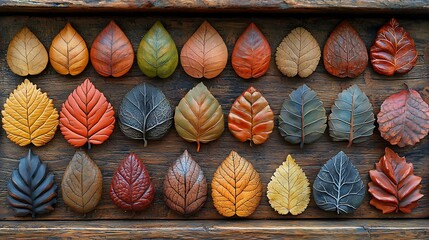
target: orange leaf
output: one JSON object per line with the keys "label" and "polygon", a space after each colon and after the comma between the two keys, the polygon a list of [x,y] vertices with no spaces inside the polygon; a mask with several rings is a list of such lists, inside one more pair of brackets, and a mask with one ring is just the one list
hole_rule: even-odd
{"label": "orange leaf", "polygon": [[66,101],[62,106],[62,109],[60,113],[60,128],[63,135],[70,144],[76,147],[80,147],[87,143],[88,143],[90,149],[90,144],[100,144],[107,140],[113,131],[115,120],[114,113],[112,105],[108,102],[103,93],[96,89],[94,85],[87,79],[71,93]]}

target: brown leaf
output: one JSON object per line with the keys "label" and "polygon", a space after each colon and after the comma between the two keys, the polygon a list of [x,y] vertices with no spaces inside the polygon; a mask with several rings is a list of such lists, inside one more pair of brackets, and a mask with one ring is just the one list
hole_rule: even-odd
{"label": "brown leaf", "polygon": [[180,58],[181,64],[185,72],[192,77],[197,78],[201,78],[203,77],[209,79],[216,77],[221,73],[227,64],[228,54],[227,48],[222,38],[216,30],[206,21],[204,22],[184,45],[181,51]]}
{"label": "brown leaf", "polygon": [[386,147],[385,154],[376,165],[376,170],[370,170],[369,174],[372,181],[368,183],[369,191],[373,198],[371,199],[370,204],[383,212],[383,214],[400,211],[404,213],[409,213],[418,205],[417,201],[424,196],[420,192],[422,178],[413,174],[413,163],[407,163],[405,157],[401,157],[390,149]]}
{"label": "brown leaf", "polygon": [[368,56],[366,47],[358,33],[347,21],[342,21],[334,30],[329,37],[324,47],[323,57],[325,69],[331,74],[338,77],[343,78],[347,77],[354,78],[361,74],[365,69],[368,63]]}

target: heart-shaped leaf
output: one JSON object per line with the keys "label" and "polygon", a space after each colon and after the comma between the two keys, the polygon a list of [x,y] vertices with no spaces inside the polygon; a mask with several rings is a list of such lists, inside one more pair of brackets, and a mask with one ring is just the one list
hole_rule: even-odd
{"label": "heart-shaped leaf", "polygon": [[341,151],[327,162],[320,170],[313,184],[313,196],[317,206],[325,211],[334,211],[338,214],[345,214],[354,212],[362,203],[366,190],[362,180],[357,170],[345,153]]}
{"label": "heart-shaped leaf", "polygon": [[290,94],[288,99],[283,102],[279,117],[279,129],[280,133],[285,140],[293,144],[297,144],[300,143],[301,149],[304,145],[304,143],[308,144],[313,142],[320,138],[324,133],[327,126],[326,121],[327,121],[326,112],[322,101],[320,101],[315,92],[306,85],[304,84]]}
{"label": "heart-shaped leaf", "polygon": [[253,22],[247,28],[241,35],[237,40],[234,47],[231,60],[233,68],[237,74],[241,77],[245,79],[253,78],[257,78],[265,74],[269,68],[271,57],[271,49],[269,44],[267,40],[260,30],[256,26]]}
{"label": "heart-shaped leaf", "polygon": [[82,146],[87,143],[90,149],[91,144],[100,144],[107,140],[113,131],[115,120],[113,106],[108,102],[103,93],[96,89],[94,85],[87,79],[71,93],[62,107],[60,114],[60,128],[63,135],[70,144],[76,147]]}
{"label": "heart-shaped leaf", "polygon": [[102,194],[102,174],[96,163],[82,150],[77,150],[72,159],[69,163],[64,173],[61,186],[62,190],[62,196],[65,204],[69,206],[74,211],[80,213],[85,214],[95,209],[101,198]]}
{"label": "heart-shaped leaf", "polygon": [[249,87],[246,91],[241,94],[232,105],[228,118],[228,126],[230,131],[236,138],[242,142],[249,141],[255,144],[260,144],[264,143],[272,132],[274,125],[274,115],[267,101],[258,90],[253,87]]}
{"label": "heart-shaped leaf", "polygon": [[132,67],[134,59],[134,53],[133,48],[129,40],[125,34],[113,20],[97,35],[92,45],[90,53],[91,62],[95,70],[101,75],[105,77],[113,76],[114,77],[120,77],[127,73]]}
{"label": "heart-shaped leaf", "polygon": [[274,209],[280,214],[285,215],[290,212],[293,215],[298,215],[305,211],[310,201],[310,184],[305,174],[298,164],[296,164],[295,159],[290,155],[288,155],[286,161],[281,164],[276,170],[272,177],[267,187],[268,188],[267,195],[270,205]]}
{"label": "heart-shaped leaf", "polygon": [[39,74],[46,68],[48,61],[48,54],[43,44],[39,40],[27,27],[23,27],[14,37],[9,44],[7,51],[7,63],[12,72],[20,76],[35,75]]}
{"label": "heart-shaped leaf", "polygon": [[132,139],[143,139],[145,148],[147,145],[147,140],[155,140],[160,139],[167,134],[173,123],[173,110],[167,98],[161,90],[147,83],[143,83],[135,87],[125,95],[120,106],[119,113],[119,126],[123,133],[128,137]]}
{"label": "heart-shaped leaf", "polygon": [[251,215],[255,211],[259,204],[262,196],[262,183],[258,172],[254,168],[252,164],[244,158],[238,155],[235,151],[231,151],[228,157],[223,161],[214,174],[211,185],[213,202],[215,207],[220,214],[227,217],[231,217],[235,215],[242,217],[246,217]]}
{"label": "heart-shaped leaf", "polygon": [[423,100],[418,92],[412,89],[408,89],[392,95],[385,100],[380,107],[380,111],[377,116],[377,121],[379,125],[379,130],[382,137],[393,145],[398,145],[399,147],[412,146],[428,135],[429,129],[429,107],[427,103],[423,101]]}
{"label": "heart-shaped leaf", "polygon": [[324,47],[323,56],[325,69],[331,74],[338,77],[343,78],[347,77],[354,78],[361,74],[365,69],[368,63],[368,53],[365,45],[358,33],[347,21],[344,21],[336,27],[327,40]]}
{"label": "heart-shaped leaf", "polygon": [[127,211],[141,211],[145,209],[153,202],[155,194],[155,190],[150,178],[148,171],[145,166],[135,154],[131,153],[119,165],[113,176],[110,187],[110,196],[115,205],[121,209]]}
{"label": "heart-shaped leaf", "polygon": [[164,195],[164,200],[167,206],[173,210],[181,214],[186,216],[194,214],[200,210],[206,202],[207,196],[207,186],[206,179],[201,168],[188,152],[186,149],[183,154],[170,166],[165,177],[163,189]]}
{"label": "heart-shaped leaf", "polygon": [[224,130],[224,118],[222,109],[220,104],[203,83],[200,83],[190,90],[180,101],[175,111],[174,120],[176,131],[181,137],[187,141],[193,142],[197,142],[197,153],[200,149],[200,143],[206,143],[215,140],[221,136]]}
{"label": "heart-shaped leaf", "polygon": [[403,74],[409,72],[416,64],[418,56],[414,42],[409,33],[405,31],[403,27],[399,27],[399,24],[396,19],[392,18],[388,23],[381,27],[373,44],[370,49],[370,58],[374,71],[380,74],[391,76],[397,73]]}
{"label": "heart-shaped leaf", "polygon": [[31,143],[38,147],[46,144],[54,137],[58,124],[58,112],[54,107],[51,99],[49,99],[46,93],[42,93],[40,89],[34,84],[27,79],[12,92],[4,105],[4,110],[2,110],[2,117],[3,127],[6,132],[9,139],[13,142],[21,146],[25,146]]}
{"label": "heart-shaped leaf", "polygon": [[422,178],[413,174],[413,163],[407,163],[405,157],[401,157],[390,149],[386,147],[385,154],[376,165],[376,169],[368,171],[372,182],[368,183],[369,188],[368,190],[372,197],[370,204],[383,212],[383,214],[400,211],[404,213],[409,213],[418,206],[417,201],[424,196],[420,193]]}
{"label": "heart-shaped leaf", "polygon": [[298,75],[302,78],[308,77],[310,75],[314,72],[319,62],[321,55],[321,51],[319,46],[315,38],[304,28],[299,27],[294,29],[285,37],[277,48],[276,53],[276,63],[279,70],[285,75],[289,77],[293,77]]}
{"label": "heart-shaped leaf", "polygon": [[217,31],[205,20],[203,23],[185,44],[181,51],[180,58],[181,64],[185,72],[190,76],[196,78],[205,78],[210,79],[219,75],[226,66],[228,57],[228,51],[225,43]]}
{"label": "heart-shaped leaf", "polygon": [[143,37],[140,43],[137,53],[137,58],[138,64],[141,70],[145,75],[149,77],[153,77],[168,78],[175,70],[178,64],[178,53],[176,45],[174,41],[170,35],[164,27],[161,22],[157,21],[149,30]]}
{"label": "heart-shaped leaf", "polygon": [[53,40],[50,47],[49,52],[50,63],[55,70],[60,74],[65,75],[69,74],[73,76],[80,74],[84,70],[88,63],[89,59],[89,55],[87,46],[84,40],[78,32],[72,27],[70,23],[67,23],[66,25],[60,32]]}
{"label": "heart-shaped leaf", "polygon": [[30,149],[25,157],[21,158],[19,164],[18,169],[14,170],[10,179],[7,184],[8,192],[7,200],[14,210],[16,216],[25,216],[31,214],[33,218],[37,215],[48,213],[54,211],[54,206],[57,201],[57,186],[54,182],[54,175],[48,172],[46,164],[42,163],[38,156],[34,155]]}
{"label": "heart-shaped leaf", "polygon": [[330,134],[334,141],[349,141],[348,148],[354,143],[359,143],[368,140],[373,133],[373,129],[375,128],[374,122],[375,120],[372,105],[365,93],[361,91],[357,85],[353,85],[339,94],[334,104],[331,108],[331,113],[329,116],[329,127]]}

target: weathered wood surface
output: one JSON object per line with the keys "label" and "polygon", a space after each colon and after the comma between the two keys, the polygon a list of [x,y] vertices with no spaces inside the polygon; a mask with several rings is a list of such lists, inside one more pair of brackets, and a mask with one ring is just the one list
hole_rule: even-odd
{"label": "weathered wood surface", "polygon": [[[320,210],[312,199],[307,210],[299,216],[281,216],[270,207],[266,195],[266,187],[272,174],[288,154],[292,154],[303,169],[312,183],[321,166],[340,150],[345,151],[357,167],[366,185],[369,179],[368,172],[384,153],[384,148],[389,145],[376,130],[368,142],[347,147],[347,142],[332,142],[327,131],[321,139],[301,150],[298,145],[291,145],[284,141],[276,128],[268,141],[263,145],[250,147],[248,143],[242,143],[233,138],[227,129],[218,141],[202,145],[200,153],[196,153],[196,144],[184,142],[173,128],[164,139],[149,143],[147,148],[143,148],[143,143],[126,138],[116,124],[114,132],[108,141],[98,146],[93,146],[89,153],[101,169],[104,177],[102,200],[96,210],[84,216],[73,212],[64,204],[60,194],[56,212],[37,218],[48,220],[131,219],[184,219],[165,206],[162,197],[162,185],[165,173],[171,163],[187,148],[201,166],[209,182],[218,166],[233,149],[252,163],[261,175],[264,187],[263,199],[257,210],[249,219],[324,218],[429,218],[429,151],[427,138],[415,146],[401,149],[393,148],[415,165],[415,175],[423,177],[422,193],[426,196],[419,201],[420,205],[412,214],[394,214],[384,215],[369,204],[370,197],[367,192],[363,205],[354,214],[342,216]],[[291,91],[305,83],[317,92],[328,112],[339,92],[353,84],[358,84],[368,95],[377,114],[382,102],[386,97],[403,89],[405,84],[419,90],[428,85],[429,65],[429,19],[403,19],[398,20],[414,37],[419,55],[417,66],[408,74],[402,76],[386,77],[376,74],[369,65],[364,73],[356,79],[342,80],[328,75],[320,61],[315,73],[306,79],[283,77],[276,67],[273,54],[270,68],[266,75],[256,80],[244,80],[237,77],[230,64],[218,78],[203,81],[222,105],[224,113],[227,114],[234,100],[251,85],[260,90],[269,102],[277,118],[283,101]],[[161,20],[172,36],[180,50],[185,42],[205,19],[160,15],[146,16],[75,17],[52,17],[4,16],[0,18],[0,25],[4,26],[0,34],[0,102],[4,103],[9,93],[25,79],[11,73],[5,61],[6,50],[9,42],[22,26],[28,26],[46,47],[69,20],[90,46],[96,35],[106,26],[112,17],[130,38],[135,50],[143,35],[156,20]],[[117,111],[124,95],[138,83],[149,82],[163,90],[172,105],[176,105],[189,89],[201,81],[191,78],[185,74],[180,65],[169,79],[149,79],[142,75],[135,61],[132,71],[118,79],[100,77],[90,64],[83,73],[74,77],[58,75],[50,65],[42,74],[28,78],[54,99],[54,106],[59,110],[69,94],[88,77],[102,91]],[[292,29],[298,26],[304,26],[311,32],[322,47],[332,29],[341,21],[341,17],[306,17],[299,18],[286,17],[242,18],[207,18],[224,39],[231,54],[235,41],[250,22],[254,21],[266,36],[273,50]],[[111,202],[108,192],[112,176],[119,163],[130,151],[136,153],[146,164],[156,188],[156,198],[154,204],[144,212],[134,215],[120,210]],[[0,220],[19,220],[32,218],[16,218],[6,203],[6,183],[10,177],[11,171],[17,167],[18,159],[26,154],[28,147],[20,147],[7,139],[5,132],[0,130]],[[55,181],[60,184],[63,173],[75,150],[58,131],[54,139],[46,146],[32,148],[55,174]],[[367,47],[371,45],[377,31],[389,18],[355,18],[349,20],[361,35]],[[224,219],[215,210],[210,196],[208,201],[199,213],[190,219]]]}

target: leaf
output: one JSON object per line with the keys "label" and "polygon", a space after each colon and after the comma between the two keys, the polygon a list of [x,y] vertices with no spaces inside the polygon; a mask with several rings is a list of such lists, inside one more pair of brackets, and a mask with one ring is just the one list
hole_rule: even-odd
{"label": "leaf", "polygon": [[250,162],[238,155],[235,151],[231,151],[228,157],[223,161],[214,174],[211,185],[213,202],[215,207],[220,214],[226,217],[231,217],[235,215],[242,217],[246,217],[251,215],[255,211],[259,204],[262,196],[262,183],[259,174]]}
{"label": "leaf", "polygon": [[361,91],[357,85],[353,85],[339,94],[334,104],[331,108],[331,113],[328,120],[330,135],[334,141],[349,141],[348,148],[354,143],[360,143],[368,140],[373,133],[374,125],[374,117],[372,105],[365,93]]}
{"label": "leaf", "polygon": [[256,78],[260,77],[266,73],[269,67],[271,58],[271,49],[269,44],[266,38],[253,22],[247,28],[241,35],[237,40],[234,47],[231,60],[233,68],[237,74],[241,77],[245,79]]}
{"label": "leaf", "polygon": [[267,195],[270,205],[274,209],[280,214],[285,215],[290,212],[293,215],[298,215],[305,211],[310,201],[310,184],[305,174],[298,164],[296,164],[295,159],[290,155],[288,155],[286,161],[281,164],[276,170],[272,177],[267,187],[268,188]]}
{"label": "leaf", "polygon": [[331,74],[337,77],[343,78],[347,77],[354,78],[360,75],[365,69],[368,63],[368,53],[365,45],[358,33],[347,21],[344,21],[338,25],[331,34],[325,43],[323,55],[325,69]]}
{"label": "leaf", "polygon": [[279,120],[279,129],[280,133],[285,140],[293,144],[298,144],[299,142],[302,149],[305,143],[309,144],[320,138],[324,133],[327,126],[326,122],[327,120],[325,108],[323,106],[323,102],[319,99],[314,91],[304,84],[290,94],[288,99],[285,100],[280,111]]}
{"label": "leaf", "polygon": [[393,145],[397,145],[400,147],[409,146],[413,146],[426,136],[428,135],[429,129],[429,107],[427,103],[423,101],[423,100],[418,92],[412,89],[408,89],[392,95],[386,99],[385,99],[380,108],[380,111],[377,116],[377,121],[379,125],[379,130],[382,137]]}
{"label": "leaf", "polygon": [[143,37],[140,43],[137,53],[137,58],[138,64],[142,72],[147,76],[152,78],[157,76],[161,78],[168,78],[175,70],[178,64],[178,53],[176,45],[174,41],[170,35],[164,27],[161,22],[157,21]]}
{"label": "leaf", "polygon": [[219,75],[226,66],[228,58],[228,51],[225,43],[217,31],[205,20],[203,23],[185,44],[182,48],[180,58],[181,64],[185,72],[190,76],[194,78],[203,78],[210,79]]}
{"label": "leaf", "polygon": [[113,76],[114,77],[120,77],[127,73],[131,69],[134,59],[134,50],[129,40],[125,34],[115,22],[112,19],[109,24],[99,33],[92,44],[90,54],[91,62],[95,70],[101,75],[105,77]]}
{"label": "leaf", "polygon": [[120,106],[119,113],[119,126],[123,133],[128,137],[132,139],[143,139],[145,148],[147,145],[147,140],[156,140],[160,139],[167,134],[173,123],[173,110],[167,98],[161,90],[147,83],[143,83],[138,85],[135,87],[125,95]]}
{"label": "leaf", "polygon": [[7,63],[12,72],[20,76],[35,75],[39,74],[46,68],[48,61],[48,54],[44,46],[34,34],[27,27],[23,27],[14,37],[9,44],[7,51]]}
{"label": "leaf", "polygon": [[96,163],[82,150],[77,150],[68,165],[64,173],[61,186],[62,190],[62,196],[65,204],[69,206],[73,211],[84,214],[88,213],[95,209],[101,198],[102,192],[102,174]]}
{"label": "leaf", "polygon": [[51,99],[49,99],[46,93],[42,93],[40,89],[34,84],[27,79],[25,79],[23,83],[18,86],[9,97],[4,105],[4,110],[2,110],[2,119],[3,127],[6,132],[9,139],[20,146],[25,146],[31,143],[37,146],[42,146],[49,142],[54,137],[58,124],[58,113],[53,104]]}
{"label": "leaf", "polygon": [[66,24],[66,25],[60,32],[53,40],[50,47],[49,52],[49,56],[52,67],[60,74],[65,75],[69,74],[73,76],[80,74],[84,70],[88,63],[88,51],[87,46],[84,40],[69,23]]}
{"label": "leaf", "polygon": [[385,147],[385,154],[376,165],[376,169],[368,171],[372,182],[367,183],[369,187],[368,191],[373,197],[369,203],[383,212],[383,214],[400,211],[404,213],[411,213],[418,205],[417,201],[424,196],[420,193],[422,178],[413,174],[413,163],[407,163],[405,157],[401,157],[389,148]]}
{"label": "leaf", "polygon": [[155,190],[150,178],[148,171],[145,166],[135,154],[131,153],[119,165],[113,176],[110,187],[110,196],[115,205],[121,209],[127,211],[141,211],[145,209],[153,202],[155,194]]}
{"label": "leaf", "polygon": [[321,55],[321,51],[319,46],[315,38],[304,28],[299,27],[294,29],[285,37],[277,48],[276,55],[276,63],[278,68],[282,73],[288,77],[293,77],[298,75],[302,78],[306,78],[314,72],[319,62]]}
{"label": "leaf", "polygon": [[183,215],[187,216],[197,213],[204,205],[207,198],[207,186],[206,179],[201,168],[188,152],[186,149],[183,154],[170,166],[165,177],[163,189],[164,195],[164,200],[167,206],[173,210]]}
{"label": "leaf", "polygon": [[12,172],[11,179],[7,182],[8,193],[7,200],[13,209],[16,216],[25,216],[31,214],[33,218],[37,215],[45,214],[54,211],[54,206],[57,201],[57,186],[54,182],[54,175],[47,171],[47,167],[46,164],[42,163],[38,156],[34,155],[30,149],[25,157],[21,158],[17,169]]}
{"label": "leaf", "polygon": [[392,18],[388,23],[381,27],[373,44],[370,49],[370,58],[374,71],[380,74],[391,76],[397,73],[403,74],[409,72],[416,64],[418,55],[415,46],[414,41],[411,37],[408,32],[405,31],[403,27],[399,27],[399,24],[396,19]]}
{"label": "leaf", "polygon": [[318,207],[325,211],[334,211],[338,214],[345,214],[354,212],[362,203],[366,190],[359,173],[346,154],[342,151],[327,162],[320,170],[313,184],[313,197]]}
{"label": "leaf", "polygon": [[272,132],[274,125],[274,115],[267,101],[258,90],[251,86],[236,99],[231,108],[228,118],[228,127],[233,136],[242,142],[249,141],[255,144],[260,144],[264,143]]}
{"label": "leaf", "polygon": [[63,135],[70,144],[76,147],[80,147],[87,143],[90,149],[91,144],[101,144],[108,139],[113,131],[115,120],[113,106],[108,102],[103,93],[96,89],[89,79],[86,79],[83,83],[76,88],[69,96],[63,105],[60,114],[60,128]]}
{"label": "leaf", "polygon": [[200,149],[200,143],[206,143],[218,139],[222,134],[224,130],[224,118],[222,108],[219,103],[202,82],[201,82],[187,93],[180,101],[175,110],[174,121],[177,133],[185,140],[191,142],[197,142],[197,153]]}

